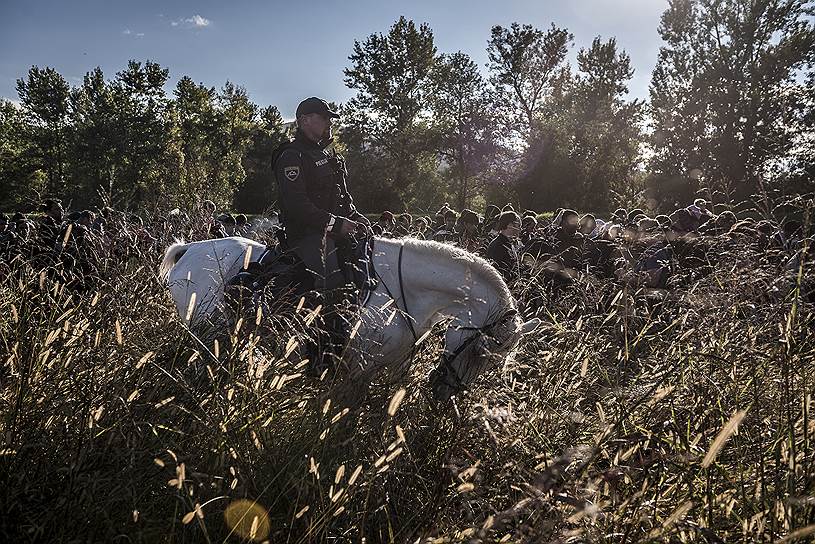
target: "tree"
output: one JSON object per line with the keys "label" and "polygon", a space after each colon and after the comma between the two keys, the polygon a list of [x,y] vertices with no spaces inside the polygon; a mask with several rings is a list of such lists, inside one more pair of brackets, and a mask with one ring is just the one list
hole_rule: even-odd
{"label": "tree", "polygon": [[29,133],[24,112],[15,104],[5,99],[0,99],[0,211],[14,211],[22,204],[34,198],[37,193],[44,190],[43,173],[38,167],[38,163],[34,158],[36,154],[35,145],[28,139]]}
{"label": "tree", "polygon": [[431,91],[429,95],[433,130],[438,151],[446,164],[451,188],[459,210],[470,205],[476,184],[483,182],[494,163],[499,144],[499,137],[492,93],[480,73],[476,64],[464,53],[459,52],[441,56],[431,76]]}
{"label": "tree", "polygon": [[175,89],[173,106],[178,119],[180,147],[184,159],[180,178],[179,199],[189,194],[186,204],[193,204],[190,197],[219,200],[212,190],[210,182],[213,168],[211,157],[210,146],[216,123],[215,101],[216,89],[197,84],[190,78],[184,75],[178,82]]}
{"label": "tree", "polygon": [[573,36],[565,29],[558,28],[553,23],[546,33],[529,25],[512,24],[508,29],[498,25],[493,27],[487,49],[492,82],[506,108],[506,124],[512,133],[520,137],[523,144],[527,142],[538,121],[544,114],[547,100],[563,70],[568,49]]}
{"label": "tree", "polygon": [[227,81],[216,99],[216,113],[214,131],[211,135],[212,147],[215,154],[213,163],[215,168],[212,174],[217,186],[224,188],[224,199],[231,204],[236,189],[244,183],[246,176],[242,161],[251,143],[256,124],[257,107],[249,98],[244,88]]}
{"label": "tree", "polygon": [[437,172],[435,157],[431,156],[432,147],[428,142],[428,127],[425,111],[431,72],[437,59],[432,30],[424,23],[418,27],[402,16],[390,29],[387,35],[372,34],[363,42],[355,41],[350,66],[344,70],[346,86],[358,92],[345,107],[345,123],[342,129],[342,138],[354,160],[349,160],[352,186],[367,194],[379,206],[391,206],[398,208],[425,200],[436,184]]}
{"label": "tree", "polygon": [[615,204],[616,195],[626,195],[617,199],[629,200],[632,184],[640,179],[637,173],[642,135],[643,102],[635,100],[626,102],[624,96],[628,91],[628,82],[633,75],[630,59],[624,51],[618,51],[614,37],[604,43],[599,37],[594,39],[590,48],[580,50],[577,55],[577,72],[563,79],[548,103],[553,112],[540,122],[527,153],[528,174],[521,180],[521,186],[536,209],[553,209],[561,207],[602,211]]}
{"label": "tree", "polygon": [[116,110],[116,128],[120,131],[115,168],[103,197],[107,201],[119,206],[134,207],[141,205],[157,206],[168,188],[167,182],[177,178],[179,156],[173,148],[170,105],[163,88],[169,77],[169,71],[158,64],[150,61],[143,63],[131,60],[126,69],[117,73],[115,79],[109,84]]}
{"label": "tree", "polygon": [[758,191],[767,196],[777,168],[798,145],[812,146],[801,137],[808,131],[804,115],[814,96],[812,87],[805,84],[801,75],[811,74],[815,53],[815,30],[811,22],[811,3],[807,0],[672,0],[662,18],[659,31],[664,41],[651,81],[651,114],[654,124],[653,157],[650,163],[656,182],[657,194],[666,182],[679,179],[685,193],[692,192],[697,179],[718,199],[741,201]]}
{"label": "tree", "polygon": [[106,82],[102,70],[98,67],[86,74],[80,87],[72,90],[71,96],[73,135],[71,143],[71,177],[70,193],[80,203],[91,202],[101,195],[113,195],[119,170],[125,161],[121,112],[113,87]]}
{"label": "tree", "polygon": [[289,137],[282,117],[278,109],[272,105],[260,111],[259,122],[253,127],[250,144],[243,159],[243,166],[246,173],[245,182],[240,186],[235,195],[235,209],[256,214],[262,212],[272,204],[277,193],[274,171],[270,162],[273,150]]}
{"label": "tree", "polygon": [[69,106],[68,100],[70,87],[66,80],[56,71],[49,67],[41,69],[33,65],[28,72],[27,79],[18,79],[16,86],[26,120],[27,127],[30,132],[28,137],[36,146],[36,159],[47,177],[46,191],[53,195],[61,194],[65,187],[65,169]]}

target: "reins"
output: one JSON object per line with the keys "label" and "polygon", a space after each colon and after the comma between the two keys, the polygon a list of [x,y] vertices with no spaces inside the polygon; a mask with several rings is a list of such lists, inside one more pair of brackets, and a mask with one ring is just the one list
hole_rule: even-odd
{"label": "reins", "polygon": [[408,310],[404,289],[404,285],[402,273],[402,264],[404,248],[404,241],[400,245],[398,260],[398,277],[403,310],[399,308],[399,303],[397,298],[393,294],[384,280],[376,269],[375,265],[372,267],[385,288],[388,294],[396,303],[397,310],[400,310],[403,314],[402,316],[409,327],[414,338],[414,346],[409,357],[412,358],[415,348],[415,344],[419,338],[417,334]]}
{"label": "reins", "polygon": [[[463,390],[465,385],[457,370],[452,366],[452,362],[478,338],[484,335],[488,336],[492,330],[510,318],[518,314],[518,310],[513,307],[504,312],[494,321],[481,327],[467,326],[456,326],[455,330],[474,331],[476,332],[463,342],[451,353],[442,355],[442,361],[449,374],[453,376],[456,384],[450,384],[445,377],[445,382],[459,392]],[[399,303],[384,280],[373,265],[373,268],[389,295],[396,303],[397,309],[403,312],[403,318],[411,330],[414,340],[409,359],[414,356],[419,337],[413,324],[408,308],[404,288],[402,265],[405,244],[403,240],[400,245],[397,268],[400,292],[403,309],[399,309]]]}
{"label": "reins", "polygon": [[462,391],[466,387],[457,370],[452,366],[452,362],[477,339],[485,335],[490,337],[489,332],[509,318],[517,315],[518,311],[514,308],[510,308],[494,321],[481,327],[466,326],[456,326],[456,330],[476,331],[476,332],[463,342],[449,355],[446,353],[442,355],[442,361],[449,374],[453,376],[455,383],[450,385],[445,376],[445,383],[454,389],[457,393]]}

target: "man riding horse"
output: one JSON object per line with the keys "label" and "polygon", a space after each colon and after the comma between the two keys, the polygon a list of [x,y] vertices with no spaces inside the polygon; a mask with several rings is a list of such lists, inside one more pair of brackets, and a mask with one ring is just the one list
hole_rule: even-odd
{"label": "man riding horse", "polygon": [[[300,258],[308,272],[307,285],[323,295],[323,314],[332,338],[327,350],[322,350],[325,357],[331,351],[338,355],[342,348],[348,328],[338,314],[340,307],[350,300],[346,289],[340,289],[353,282],[350,271],[340,262],[338,249],[348,246],[348,237],[357,230],[369,227],[369,220],[356,210],[346,184],[347,172],[344,161],[335,151],[326,151],[333,141],[331,132],[332,120],[339,117],[323,99],[312,97],[304,100],[297,106],[296,115],[297,130],[294,140],[278,147],[273,154],[274,169],[279,191],[282,224],[285,229],[286,245]],[[327,365],[316,362],[317,369]]]}
{"label": "man riding horse", "polygon": [[273,163],[279,191],[282,224],[285,228],[287,244],[302,260],[314,281],[315,290],[322,291],[343,286],[349,280],[341,273],[337,257],[337,242],[357,230],[361,224],[368,227],[369,221],[356,210],[346,184],[347,172],[343,158],[326,150],[333,141],[331,134],[332,120],[339,117],[322,98],[311,97],[301,102],[296,111],[297,131],[294,140],[281,145],[273,154]]}
{"label": "man riding horse", "polygon": [[[413,239],[377,238],[375,252],[367,245],[358,245],[366,255],[350,255],[352,267],[337,257],[348,256],[347,241],[352,232],[369,223],[355,208],[345,183],[346,171],[341,157],[325,151],[331,140],[331,121],[337,116],[321,99],[309,98],[297,107],[297,137],[276,150],[273,161],[279,187],[281,214],[287,237],[285,243],[305,264],[316,290],[323,293],[323,319],[333,334],[328,346],[308,345],[312,373],[322,373],[337,354],[346,362],[336,391],[339,405],[351,406],[377,374],[385,370],[406,372],[417,344],[438,324],[447,321],[443,352],[430,380],[434,397],[442,401],[466,389],[485,369],[495,368],[513,353],[523,335],[531,333],[541,323],[537,318],[523,322],[511,293],[498,272],[482,258],[450,245]],[[273,267],[275,262],[265,260],[266,254],[276,254],[264,245],[241,236],[188,243],[178,242],[167,248],[158,273],[167,282],[179,314],[194,327],[216,316],[224,304],[225,284],[240,276],[247,262]],[[336,317],[338,302],[343,303],[354,264],[363,269],[362,278],[376,276],[377,282],[361,281],[370,287],[369,296],[359,310],[353,340],[342,320]],[[348,344],[342,353],[334,348]]]}

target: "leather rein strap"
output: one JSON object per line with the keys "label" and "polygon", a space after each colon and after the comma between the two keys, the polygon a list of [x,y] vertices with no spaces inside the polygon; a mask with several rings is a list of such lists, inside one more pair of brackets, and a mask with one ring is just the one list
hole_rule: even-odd
{"label": "leather rein strap", "polygon": [[[455,384],[446,383],[458,392],[462,391],[466,387],[456,369],[452,366],[452,362],[457,357],[478,338],[484,335],[488,336],[493,329],[518,313],[517,309],[511,308],[501,314],[499,318],[488,324],[480,327],[466,326],[457,326],[456,330],[475,331],[475,333],[463,342],[451,353],[442,355],[442,361],[449,374],[453,376]],[[409,327],[414,339],[414,343],[409,358],[410,360],[414,355],[419,337],[416,331],[408,309],[404,288],[402,266],[405,243],[401,242],[398,258],[398,275],[400,292],[403,309],[403,318]],[[398,300],[393,295],[386,283],[380,276],[383,285],[391,298],[396,301],[397,310],[399,308]]]}

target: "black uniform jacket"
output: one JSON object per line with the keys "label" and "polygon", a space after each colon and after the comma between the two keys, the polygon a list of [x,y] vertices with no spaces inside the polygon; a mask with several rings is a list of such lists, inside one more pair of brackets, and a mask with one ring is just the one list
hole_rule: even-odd
{"label": "black uniform jacket", "polygon": [[494,263],[495,266],[507,282],[514,280],[518,277],[520,264],[516,249],[514,248],[512,240],[503,234],[499,233],[488,246],[486,254],[487,258]]}
{"label": "black uniform jacket", "polygon": [[342,158],[326,152],[323,146],[315,144],[298,131],[294,141],[284,144],[277,149],[273,156],[275,174],[279,189],[281,217],[289,239],[296,240],[308,235],[329,231],[338,232],[344,220],[367,222],[366,218],[356,210],[346,184],[347,171]]}

